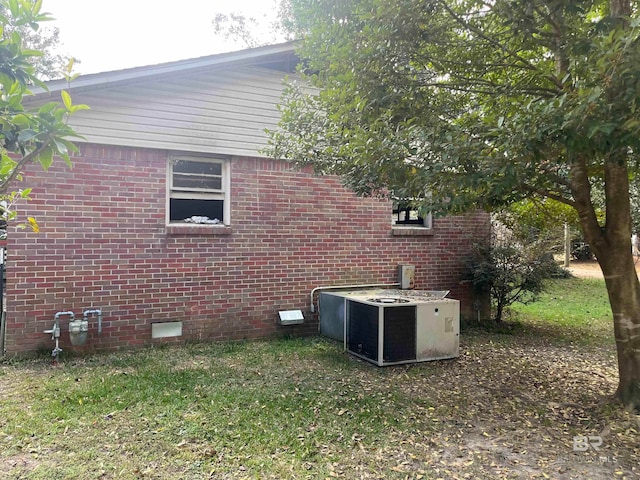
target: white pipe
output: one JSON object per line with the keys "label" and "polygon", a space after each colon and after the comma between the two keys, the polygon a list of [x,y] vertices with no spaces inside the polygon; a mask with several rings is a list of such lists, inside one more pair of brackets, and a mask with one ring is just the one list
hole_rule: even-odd
{"label": "white pipe", "polygon": [[333,286],[329,286],[317,287],[312,290],[310,296],[310,312],[313,313],[315,312],[314,301],[313,303],[314,295],[317,291],[324,290],[344,289],[355,288],[363,288],[386,287],[398,287],[402,284],[398,283],[394,283],[392,284],[371,284],[353,285]]}
{"label": "white pipe", "polygon": [[88,316],[91,315],[97,315],[98,325],[98,334],[102,334],[102,314],[101,309],[91,309],[89,310],[85,310],[83,313],[83,320],[88,322]]}

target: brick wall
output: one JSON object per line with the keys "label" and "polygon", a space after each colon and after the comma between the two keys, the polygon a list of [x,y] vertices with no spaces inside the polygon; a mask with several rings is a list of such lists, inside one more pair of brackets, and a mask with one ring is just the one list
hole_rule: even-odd
{"label": "brick wall", "polygon": [[[416,289],[451,289],[450,297],[461,299],[463,315],[472,313],[468,288],[459,281],[461,262],[475,236],[488,234],[489,224],[486,214],[434,219],[433,235],[392,236],[390,203],[377,199],[362,199],[341,187],[339,179],[292,170],[285,163],[262,159],[232,158],[232,227],[219,235],[199,235],[189,228],[168,230],[165,224],[167,151],[83,145],[70,170],[59,160],[46,174],[34,165],[26,170],[24,184],[33,188],[32,200],[21,206],[20,214],[36,217],[42,231],[38,234],[10,227],[8,245],[6,352],[12,354],[52,348],[52,340],[42,331],[51,328],[55,312],[102,308],[104,330],[99,337],[92,322],[88,344],[75,350],[109,350],[151,344],[151,322],[183,320],[183,336],[172,341],[239,339],[288,334],[309,334],[317,331],[317,320],[309,310],[309,293],[314,287],[330,285],[397,282],[397,264],[416,264]],[[278,326],[278,310],[302,309],[306,319],[304,326]],[[63,321],[61,348],[72,350]]]}

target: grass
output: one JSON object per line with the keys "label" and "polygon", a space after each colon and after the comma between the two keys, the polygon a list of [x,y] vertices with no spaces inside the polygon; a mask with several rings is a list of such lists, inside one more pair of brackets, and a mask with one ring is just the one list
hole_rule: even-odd
{"label": "grass", "polygon": [[589,279],[569,278],[548,281],[545,290],[537,301],[527,305],[517,304],[512,305],[510,309],[511,319],[523,324],[530,330],[544,331],[545,335],[555,339],[584,344],[599,345],[613,343],[613,332],[612,315],[603,279]]}
{"label": "grass", "polygon": [[309,471],[313,463],[314,475],[330,475],[326,462],[338,459],[365,438],[373,446],[387,428],[410,430],[415,426],[401,420],[408,403],[389,387],[373,385],[366,392],[357,378],[360,369],[371,370],[367,366],[344,361],[335,345],[321,340],[304,339],[234,344],[202,345],[78,359],[66,362],[62,368],[50,369],[37,363],[27,363],[4,370],[6,377],[15,367],[37,380],[21,379],[21,389],[28,399],[28,406],[9,397],[2,402],[2,433],[5,449],[3,455],[35,454],[46,465],[28,473],[30,478],[137,478],[141,474],[155,476],[164,459],[170,458],[171,469],[162,466],[164,478],[201,478],[215,472],[268,472],[280,479]]}
{"label": "grass", "polygon": [[[475,330],[463,333],[459,359],[380,369],[346,355],[337,343],[318,338],[192,345],[77,358],[63,357],[58,367],[51,367],[45,358],[0,363],[0,478],[70,479],[332,478],[544,478],[607,478],[638,474],[640,419],[605,399],[615,387],[615,360],[608,332],[599,326],[606,314],[597,312],[604,294],[594,281],[558,280],[533,312],[535,304],[517,309],[518,328],[498,334]],[[615,455],[615,465],[586,463],[584,458],[558,466],[559,455],[571,459],[573,435],[599,435],[605,425],[608,433],[600,455]],[[567,345],[567,340],[593,330],[590,342]],[[569,296],[593,288],[579,303]],[[593,345],[604,346],[594,353]]]}

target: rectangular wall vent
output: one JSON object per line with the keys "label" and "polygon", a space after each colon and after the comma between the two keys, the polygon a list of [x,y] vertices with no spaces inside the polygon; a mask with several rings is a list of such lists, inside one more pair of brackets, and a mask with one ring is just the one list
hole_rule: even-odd
{"label": "rectangular wall vent", "polygon": [[291,325],[300,324],[304,323],[304,318],[303,314],[301,310],[290,310],[286,311],[279,311],[279,323],[282,325]]}
{"label": "rectangular wall vent", "polygon": [[183,322],[179,321],[173,322],[157,322],[151,324],[152,328],[152,339],[159,338],[176,337],[182,335]]}

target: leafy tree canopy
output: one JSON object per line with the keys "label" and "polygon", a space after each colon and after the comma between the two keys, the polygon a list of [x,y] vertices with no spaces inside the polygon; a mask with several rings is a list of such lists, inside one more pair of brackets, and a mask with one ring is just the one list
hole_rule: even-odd
{"label": "leafy tree canopy", "polygon": [[[22,166],[37,159],[45,170],[50,166],[55,156],[59,156],[70,164],[69,154],[77,148],[68,140],[76,134],[66,123],[67,116],[78,110],[88,108],[83,105],[74,105],[68,92],[62,91],[61,102],[50,102],[34,109],[25,108],[22,101],[31,93],[30,89],[35,86],[44,87],[38,78],[37,60],[43,57],[43,52],[29,48],[22,33],[29,29],[37,32],[40,23],[51,19],[48,14],[41,12],[42,0],[0,0],[0,201],[0,210],[5,218],[10,219],[16,214],[12,207],[18,199],[26,197],[29,193],[28,189],[9,191],[13,181],[20,179]],[[71,81],[71,63],[66,77]],[[29,223],[38,228],[32,218]]]}
{"label": "leafy tree canopy", "polygon": [[[36,51],[40,52],[39,55],[32,57],[31,62],[35,69],[35,73],[38,78],[42,80],[46,80],[63,78],[70,60],[68,56],[55,52],[60,43],[59,34],[59,29],[56,27],[42,27],[41,23],[46,17],[42,16],[40,21],[27,23],[19,22],[9,22],[3,25],[4,35],[9,35],[15,30],[19,35],[24,49]],[[8,6],[5,2],[0,5],[0,15],[5,18],[12,16]]]}
{"label": "leafy tree canopy", "polygon": [[562,203],[548,198],[539,199],[535,198],[519,201],[502,208],[495,213],[494,218],[501,224],[507,227],[514,235],[518,242],[527,243],[536,241],[545,240],[549,243],[549,250],[562,251],[564,234],[564,224],[568,225],[573,232],[579,230],[579,221],[576,210]]}
{"label": "leafy tree canopy", "polygon": [[[62,79],[67,71],[67,67],[71,59],[69,56],[59,53],[56,50],[60,43],[59,34],[59,30],[57,27],[49,28],[41,28],[34,30],[29,27],[23,27],[20,33],[23,39],[23,45],[29,49],[41,52],[41,56],[34,58],[35,75],[41,80]],[[75,64],[79,63],[76,59]]]}
{"label": "leafy tree canopy", "polygon": [[[286,95],[280,129],[271,134],[271,154],[314,166],[317,172],[340,174],[347,185],[362,195],[378,194],[420,199],[426,208],[443,212],[459,212],[474,208],[493,209],[527,199],[552,199],[575,209],[583,231],[604,272],[613,312],[620,370],[619,398],[640,408],[640,288],[631,257],[631,226],[629,180],[637,173],[640,147],[640,24],[637,1],[625,0],[350,0],[288,0],[289,24],[303,39],[300,51],[304,73],[316,92],[292,84]],[[604,215],[599,218],[593,194],[600,190]]]}
{"label": "leafy tree canopy", "polygon": [[307,96],[300,90],[290,89],[281,132],[274,134],[274,151],[281,156],[313,164],[321,172],[340,173],[355,191],[365,194],[383,192],[390,186],[397,195],[416,197],[428,189],[430,208],[456,212],[474,207],[495,207],[533,196],[549,197],[574,205],[569,178],[571,164],[578,156],[587,159],[587,175],[603,177],[605,160],[618,151],[630,151],[635,164],[640,131],[637,109],[640,74],[636,20],[631,28],[615,27],[616,20],[607,15],[607,2],[524,1],[415,1],[356,0],[351,2],[293,0],[293,9],[299,17],[298,28],[309,32],[301,51],[310,81],[322,90],[318,96]]}
{"label": "leafy tree canopy", "polygon": [[284,19],[289,18],[288,0],[270,0],[270,2],[263,2],[263,6],[271,5],[271,10],[264,14],[256,16],[250,16],[237,12],[225,13],[217,12],[212,21],[215,35],[220,36],[226,40],[230,40],[246,47],[255,47],[270,44],[277,43],[289,38],[292,28]]}

